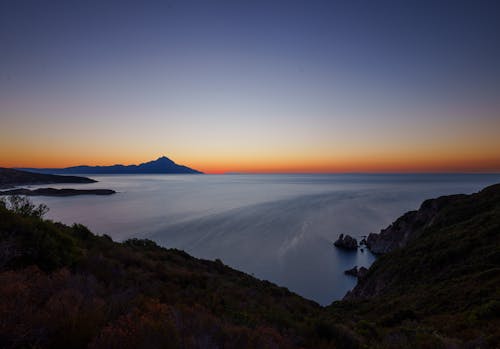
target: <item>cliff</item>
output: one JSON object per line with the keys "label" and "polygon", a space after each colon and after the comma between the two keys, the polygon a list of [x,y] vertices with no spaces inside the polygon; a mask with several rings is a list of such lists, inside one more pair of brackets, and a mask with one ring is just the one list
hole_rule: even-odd
{"label": "cliff", "polygon": [[453,195],[425,201],[418,211],[409,212],[397,220],[376,238],[372,238],[371,247],[388,254],[377,260],[371,267],[367,276],[358,282],[355,288],[346,295],[345,299],[353,299],[370,298],[385,294],[397,293],[416,283],[425,285],[454,277],[465,279],[477,270],[483,272],[498,266],[500,249],[500,183],[471,195]]}
{"label": "cliff", "polygon": [[[435,338],[435,348],[440,343],[445,347],[462,347],[495,348],[500,344],[499,321],[500,303],[500,185],[496,184],[472,195],[453,195],[425,201],[418,211],[407,213],[382,232],[372,245],[384,253],[370,268],[368,272],[344,298],[344,303],[357,310],[348,312],[389,329],[406,339],[397,342],[415,340],[417,332],[421,334],[433,328],[441,333],[441,339]],[[330,308],[334,313],[344,307],[336,303]],[[413,331],[414,335],[402,334],[402,328]]]}
{"label": "cliff", "polygon": [[399,218],[387,228],[381,230],[380,234],[370,233],[366,239],[366,245],[372,253],[379,254],[384,254],[405,246],[412,240],[418,237],[424,230],[433,226],[436,222],[438,216],[443,208],[452,205],[465,196],[461,195],[452,195],[424,201],[418,210],[408,212]]}

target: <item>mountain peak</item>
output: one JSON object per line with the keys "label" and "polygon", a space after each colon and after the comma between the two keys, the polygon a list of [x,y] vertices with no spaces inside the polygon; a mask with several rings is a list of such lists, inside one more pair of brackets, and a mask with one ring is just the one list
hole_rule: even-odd
{"label": "mountain peak", "polygon": [[169,167],[172,166],[177,166],[177,164],[166,156],[162,156],[154,160],[148,161],[137,166],[141,167],[160,166],[165,166]]}
{"label": "mountain peak", "polygon": [[102,166],[78,166],[60,169],[30,169],[36,172],[44,173],[93,174],[139,174],[143,173],[160,174],[201,174],[202,172],[198,171],[182,165],[177,164],[164,155],[154,160],[142,163],[138,165],[124,165]]}
{"label": "mountain peak", "polygon": [[151,162],[165,162],[167,161],[173,163],[173,161],[167,157],[163,155],[164,156],[162,156],[157,159]]}

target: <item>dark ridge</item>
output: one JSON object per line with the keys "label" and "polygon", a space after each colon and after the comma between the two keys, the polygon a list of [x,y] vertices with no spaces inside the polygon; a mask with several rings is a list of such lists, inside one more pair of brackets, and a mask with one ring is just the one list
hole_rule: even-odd
{"label": "dark ridge", "polygon": [[479,261],[485,270],[498,263],[500,231],[500,183],[486,188],[475,194],[445,196],[424,201],[419,210],[406,213],[386,229],[369,245],[370,235],[366,241],[370,249],[377,248],[376,252],[384,250],[385,255],[373,264],[368,275],[347,295],[345,299],[354,299],[369,298],[403,289],[406,284],[420,279],[426,283],[438,277],[446,279],[447,274],[462,277],[471,271],[477,271]]}
{"label": "dark ridge", "polygon": [[417,337],[436,330],[440,335],[430,336],[425,347],[464,348],[500,348],[500,184],[496,184],[470,195],[451,195],[425,201],[418,210],[405,214],[379,235],[382,241],[374,240],[375,247],[380,243],[384,254],[375,261],[364,277],[359,279],[355,288],[346,295],[343,302],[336,302],[330,308],[331,314],[360,317],[380,333],[396,332],[398,345],[392,347],[420,346],[415,344]]}
{"label": "dark ridge", "polygon": [[34,206],[31,211],[21,204],[19,211],[9,207],[9,202],[0,201],[0,311],[1,315],[0,347],[5,348],[254,348],[314,348],[323,341],[319,337],[313,341],[306,337],[315,338],[315,319],[322,307],[283,288],[228,267],[220,260],[211,261],[194,258],[182,251],[160,247],[151,240],[131,239],[121,243],[114,242],[107,236],[97,236],[80,224],[69,226],[41,219],[39,212]]}
{"label": "dark ridge", "polygon": [[0,188],[7,188],[22,185],[56,184],[61,183],[95,183],[95,180],[89,178],[76,176],[64,176],[48,174],[35,173],[27,171],[5,168],[0,168]]}
{"label": "dark ridge", "polygon": [[74,189],[67,189],[41,188],[33,190],[22,188],[17,189],[8,190],[4,191],[0,191],[0,195],[14,195],[37,196],[65,196],[88,195],[111,195],[116,193],[116,191],[108,189],[90,189],[86,190]]}

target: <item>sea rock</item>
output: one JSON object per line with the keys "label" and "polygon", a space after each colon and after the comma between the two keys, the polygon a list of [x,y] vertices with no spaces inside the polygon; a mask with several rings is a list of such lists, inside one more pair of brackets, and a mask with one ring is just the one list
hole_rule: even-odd
{"label": "sea rock", "polygon": [[356,277],[359,279],[365,277],[368,271],[369,270],[365,267],[361,267],[359,268],[356,266],[352,268],[344,271],[344,274]]}
{"label": "sea rock", "polygon": [[356,277],[358,276],[358,270],[357,266],[356,266],[352,268],[344,271],[344,274],[347,275],[353,276]]}
{"label": "sea rock", "polygon": [[360,267],[357,272],[357,275],[358,279],[364,278],[368,272],[368,268],[364,267]]}
{"label": "sea rock", "polygon": [[339,248],[350,250],[355,250],[358,248],[358,244],[356,239],[347,234],[346,235],[342,234],[341,233],[339,237],[334,243],[334,245]]}

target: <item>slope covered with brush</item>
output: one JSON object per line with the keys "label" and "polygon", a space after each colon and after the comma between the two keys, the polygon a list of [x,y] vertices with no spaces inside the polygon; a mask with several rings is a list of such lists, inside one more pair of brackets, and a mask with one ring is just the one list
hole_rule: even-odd
{"label": "slope covered with brush", "polygon": [[[196,259],[179,250],[163,248],[148,240],[129,240],[118,244],[106,236],[97,236],[81,225],[68,226],[42,219],[47,207],[34,205],[25,199],[12,197],[9,202],[0,202],[0,348],[125,348],[373,348],[499,348],[500,342],[500,185],[494,185],[472,195],[455,195],[427,201],[423,206],[426,211],[433,206],[429,221],[406,225],[417,232],[402,247],[396,247],[380,257],[345,298],[325,308],[266,281],[262,281],[228,267],[221,262]],[[397,233],[405,225],[398,223]],[[421,217],[418,212],[409,216]]]}
{"label": "slope covered with brush", "polygon": [[267,281],[261,281],[226,266],[221,262],[196,259],[179,250],[163,248],[148,240],[128,240],[123,243],[113,242],[108,236],[97,236],[81,225],[68,226],[41,219],[47,208],[35,206],[26,200],[17,198],[14,202],[0,202],[0,347],[75,348],[260,348],[322,347],[322,342],[316,333],[316,317],[321,307]]}
{"label": "slope covered with brush", "polygon": [[420,210],[413,213],[414,217],[428,217],[427,221],[416,224],[417,219],[406,225],[414,235],[404,247],[395,249],[379,258],[371,267],[367,275],[359,280],[357,286],[346,295],[344,302],[334,304],[329,311],[337,315],[343,314],[353,319],[363,319],[365,325],[371,328],[373,339],[389,345],[392,340],[396,347],[409,346],[420,338],[437,346],[452,347],[459,344],[470,347],[493,348],[500,346],[500,185],[494,185],[472,195],[453,195],[425,201]]}

